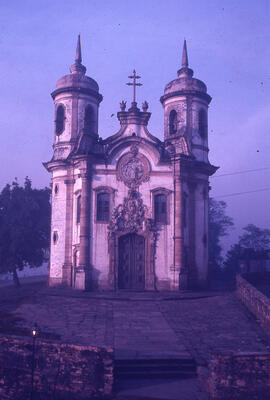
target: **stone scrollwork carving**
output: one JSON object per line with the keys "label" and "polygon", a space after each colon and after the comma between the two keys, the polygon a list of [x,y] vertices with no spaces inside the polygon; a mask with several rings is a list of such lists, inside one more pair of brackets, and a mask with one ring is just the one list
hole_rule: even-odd
{"label": "stone scrollwork carving", "polygon": [[110,232],[116,231],[129,232],[136,232],[144,230],[146,222],[146,217],[148,210],[144,204],[140,193],[135,190],[129,190],[128,197],[125,197],[123,204],[118,205],[113,211],[111,220],[108,228]]}
{"label": "stone scrollwork carving", "polygon": [[117,167],[117,179],[123,181],[125,185],[132,189],[136,189],[140,184],[149,180],[150,174],[150,168],[149,163],[145,156],[144,156],[138,152],[138,147],[135,145],[131,145],[130,152],[123,156],[120,160]]}

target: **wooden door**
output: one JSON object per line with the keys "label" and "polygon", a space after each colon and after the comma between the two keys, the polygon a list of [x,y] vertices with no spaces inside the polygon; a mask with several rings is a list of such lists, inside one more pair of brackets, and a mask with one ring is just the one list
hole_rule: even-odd
{"label": "wooden door", "polygon": [[119,289],[136,290],[144,290],[145,286],[145,242],[144,237],[136,234],[127,234],[119,238],[119,257],[118,280],[118,285]]}

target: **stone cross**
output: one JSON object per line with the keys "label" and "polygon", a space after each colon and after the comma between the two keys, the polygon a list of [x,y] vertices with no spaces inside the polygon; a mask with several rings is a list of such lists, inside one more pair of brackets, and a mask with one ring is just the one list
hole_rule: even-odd
{"label": "stone cross", "polygon": [[126,83],[126,85],[133,86],[133,103],[137,102],[136,101],[136,86],[142,86],[142,84],[141,83],[137,83],[136,80],[136,79],[140,79],[141,78],[140,76],[136,76],[136,72],[134,68],[133,73],[133,75],[132,76],[128,76],[128,78],[133,79],[133,82]]}

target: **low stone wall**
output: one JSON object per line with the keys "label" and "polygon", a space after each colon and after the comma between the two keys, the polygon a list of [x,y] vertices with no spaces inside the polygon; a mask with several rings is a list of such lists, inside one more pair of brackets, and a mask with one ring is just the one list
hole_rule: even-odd
{"label": "low stone wall", "polygon": [[100,399],[108,397],[112,394],[113,376],[113,349],[90,346],[82,346],[70,344],[53,343],[37,339],[35,345],[33,392],[31,397],[33,357],[33,340],[28,338],[6,337],[0,337],[0,400],[21,400],[25,399],[46,400],[50,399],[65,400],[79,400]]}
{"label": "low stone wall", "polygon": [[248,308],[250,312],[254,314],[259,321],[268,336],[270,336],[270,299],[258,290],[243,277],[238,275],[236,279],[237,285],[236,290],[236,294],[243,304]]}
{"label": "low stone wall", "polygon": [[222,400],[263,400],[270,399],[270,354],[262,354],[258,353],[254,354],[240,353],[238,354],[228,355],[220,354],[213,357],[208,366],[208,370],[205,368],[198,369],[198,375],[201,383],[210,395],[211,399]]}

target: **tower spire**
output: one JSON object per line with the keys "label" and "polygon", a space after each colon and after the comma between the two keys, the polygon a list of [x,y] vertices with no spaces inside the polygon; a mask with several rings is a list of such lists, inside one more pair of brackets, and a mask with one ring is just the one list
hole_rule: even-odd
{"label": "tower spire", "polygon": [[80,33],[78,36],[77,43],[76,52],[75,59],[75,63],[81,64],[82,60],[81,48],[81,44]]}
{"label": "tower spire", "polygon": [[188,61],[187,46],[186,39],[184,39],[184,42],[182,54],[182,67],[188,67]]}
{"label": "tower spire", "polygon": [[191,78],[193,75],[193,70],[189,68],[188,59],[187,46],[186,39],[184,39],[183,49],[182,54],[182,63],[181,67],[177,72],[179,78]]}
{"label": "tower spire", "polygon": [[84,75],[86,71],[86,67],[83,65],[82,64],[82,57],[81,48],[81,44],[80,33],[78,36],[76,49],[75,58],[75,62],[70,68],[70,72],[73,74],[80,74]]}

